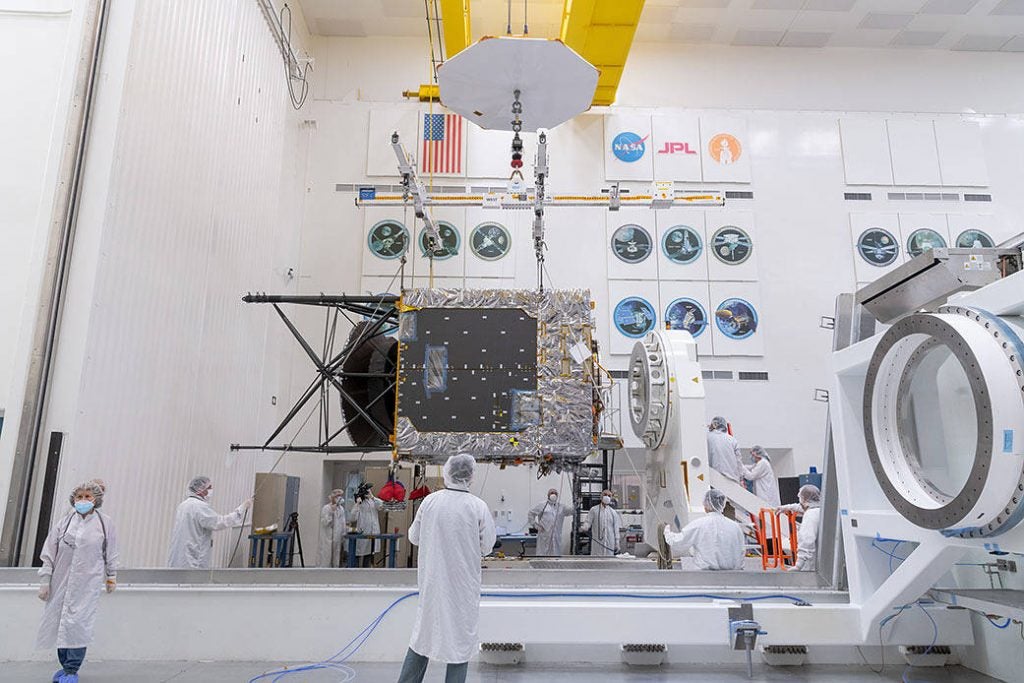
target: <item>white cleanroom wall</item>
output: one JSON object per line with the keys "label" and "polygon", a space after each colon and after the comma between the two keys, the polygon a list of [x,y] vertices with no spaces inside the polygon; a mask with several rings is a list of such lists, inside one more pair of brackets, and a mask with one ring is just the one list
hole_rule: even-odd
{"label": "white cleanroom wall", "polygon": [[[5,322],[0,338],[0,410],[5,424],[0,432],[0,491],[8,492],[17,430],[29,366],[30,348],[61,156],[62,143],[75,69],[70,55],[77,54],[82,27],[81,17],[73,14],[72,0],[56,1],[29,8],[19,5],[14,12],[0,13],[0,53],[5,63],[19,66],[5,71],[4,84],[8,95],[0,109],[0,148],[5,152],[0,167],[0,235],[4,243],[0,253],[0,319]],[[0,522],[2,526],[7,505],[0,506]]]}
{"label": "white cleanroom wall", "polygon": [[[252,494],[255,458],[229,452],[231,442],[256,443],[279,417],[284,330],[271,324],[272,310],[243,305],[240,297],[250,290],[291,291],[290,269],[296,263],[306,145],[302,114],[291,105],[280,51],[257,2],[237,0],[212,3],[112,2],[85,174],[77,233],[44,430],[66,433],[55,499],[60,511],[69,487],[84,479],[101,476],[109,485],[105,508],[119,524],[122,565],[159,567],[164,562],[174,510],[193,474],[207,474],[215,480],[214,507],[227,511]],[[218,566],[227,563],[240,529],[218,536],[213,560]],[[38,509],[41,477],[36,477],[33,509]]]}

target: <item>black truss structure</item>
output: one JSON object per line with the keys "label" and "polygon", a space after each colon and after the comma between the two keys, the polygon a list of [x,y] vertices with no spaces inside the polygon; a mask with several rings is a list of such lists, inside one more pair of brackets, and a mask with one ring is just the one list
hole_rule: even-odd
{"label": "black truss structure", "polygon": [[[270,304],[314,366],[316,375],[282,420],[262,445],[231,444],[231,451],[254,450],[328,454],[333,453],[391,451],[397,371],[394,351],[398,343],[386,336],[398,328],[398,297],[394,295],[274,295],[259,293],[241,297],[244,303]],[[282,305],[318,306],[326,309],[321,350],[317,351],[283,310]],[[317,444],[273,443],[316,396],[319,421]],[[340,317],[351,323],[352,330],[339,351],[335,349]],[[344,418],[341,425],[331,425],[332,395]],[[347,431],[354,445],[339,445],[334,442]]]}

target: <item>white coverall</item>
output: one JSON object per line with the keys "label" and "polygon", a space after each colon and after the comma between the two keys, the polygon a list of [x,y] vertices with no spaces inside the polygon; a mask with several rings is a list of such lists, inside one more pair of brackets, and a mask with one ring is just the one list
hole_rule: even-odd
{"label": "white coverall", "polygon": [[247,507],[244,503],[227,515],[220,515],[204,500],[196,496],[189,496],[178,506],[172,532],[167,565],[172,568],[195,568],[202,569],[211,567],[213,532],[222,529],[242,524]]}
{"label": "white coverall", "polygon": [[[45,606],[37,638],[37,648],[85,648],[92,643],[97,604],[107,579],[116,579],[118,556],[116,533],[112,520],[97,509],[84,517],[73,511],[59,519],[50,529],[40,555],[42,566],[39,570],[40,577],[50,577],[50,594]],[[106,563],[103,554],[104,531],[106,536]]]}
{"label": "white coverall", "polygon": [[754,494],[767,503],[767,507],[775,508],[781,505],[780,495],[777,480],[770,462],[766,458],[762,458],[749,467],[743,466],[743,478],[753,483]]}
{"label": "white coverall", "polygon": [[530,510],[528,517],[529,523],[537,528],[536,556],[562,556],[563,519],[574,515],[574,509],[565,505],[545,499],[543,503],[537,505]]}
{"label": "white coverall", "polygon": [[336,505],[326,504],[322,508],[320,520],[321,527],[320,531],[319,560],[318,567],[339,567],[341,552],[345,544],[345,535],[347,531],[347,517],[343,503],[339,501]]}
{"label": "white coverall", "polygon": [[490,511],[484,501],[465,491],[445,489],[429,494],[423,501],[409,530],[409,541],[419,547],[417,576],[419,593],[417,614],[410,642],[413,651],[432,660],[448,663],[466,663],[478,649],[477,632],[481,583],[481,558],[492,551],[496,538],[495,527]]}
{"label": "white coverall", "polygon": [[621,517],[617,511],[610,506],[598,504],[590,509],[587,519],[584,523],[583,530],[590,530],[591,534],[590,556],[613,556],[619,554],[619,530],[622,524]]}
{"label": "white coverall", "polygon": [[820,524],[820,507],[810,507],[804,511],[799,503],[786,505],[781,507],[782,511],[793,511],[798,513],[802,511],[803,517],[797,532],[798,547],[797,552],[797,559],[792,569],[798,571],[814,571],[816,567],[816,547]]}
{"label": "white coverall", "polygon": [[730,570],[743,569],[745,537],[741,525],[717,512],[710,512],[703,517],[695,519],[689,523],[678,533],[666,529],[665,538],[671,549],[673,556],[683,556],[692,548],[695,565],[702,570]]}
{"label": "white coverall", "polygon": [[[383,501],[373,496],[369,496],[354,505],[352,513],[356,523],[356,533],[373,535],[381,533],[380,523],[378,511]],[[374,553],[375,546],[379,546],[379,541],[374,541],[370,539],[357,539],[356,544],[356,556],[361,557]]]}
{"label": "white coverall", "polygon": [[718,471],[730,479],[739,481],[742,471],[742,463],[737,440],[726,432],[716,430],[708,431],[707,442],[710,467]]}

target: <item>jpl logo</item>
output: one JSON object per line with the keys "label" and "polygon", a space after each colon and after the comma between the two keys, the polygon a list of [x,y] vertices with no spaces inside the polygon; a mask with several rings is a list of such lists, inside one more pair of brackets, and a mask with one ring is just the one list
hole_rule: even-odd
{"label": "jpl logo", "polygon": [[612,148],[613,153],[619,160],[629,163],[637,161],[642,158],[645,152],[646,148],[645,142],[649,135],[642,138],[634,132],[624,132],[619,134],[613,139]]}
{"label": "jpl logo", "polygon": [[663,148],[656,153],[661,154],[679,154],[696,155],[697,151],[691,149],[688,142],[666,142]]}

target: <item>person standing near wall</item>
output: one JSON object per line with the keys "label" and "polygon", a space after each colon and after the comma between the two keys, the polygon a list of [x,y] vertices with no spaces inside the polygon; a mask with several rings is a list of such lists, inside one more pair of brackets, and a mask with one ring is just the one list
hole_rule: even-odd
{"label": "person standing near wall", "polygon": [[418,579],[419,599],[416,618],[398,683],[419,683],[423,680],[429,660],[447,663],[445,683],[462,683],[466,680],[468,661],[478,646],[477,630],[482,579],[481,558],[491,552],[496,540],[495,525],[489,509],[485,502],[469,492],[475,468],[475,460],[470,454],[458,454],[447,459],[443,472],[446,489],[430,494],[424,499],[409,530],[409,541],[419,547]]}
{"label": "person standing near wall", "polygon": [[[355,496],[355,504],[353,508],[352,515],[355,521],[355,530],[357,534],[374,535],[381,533],[379,511],[383,501],[372,494],[372,484],[364,483],[359,488]],[[356,553],[358,560],[358,566],[368,568],[373,566],[373,554],[379,542],[372,539],[357,539],[356,544]]]}
{"label": "person standing near wall", "polygon": [[528,516],[529,524],[537,528],[536,556],[561,556],[563,539],[563,520],[575,514],[573,508],[558,502],[558,491],[554,488],[550,488],[545,501],[531,509]]}
{"label": "person standing near wall", "polygon": [[344,490],[336,489],[330,493],[327,504],[323,506],[320,519],[319,567],[339,567],[341,554],[347,529],[347,518],[343,502]]}
{"label": "person standing near wall", "polygon": [[798,503],[781,506],[778,511],[789,511],[802,513],[803,517],[798,529],[797,538],[798,542],[797,559],[792,569],[798,571],[814,571],[816,567],[816,552],[820,523],[821,492],[816,486],[808,484],[801,487],[798,492]]}
{"label": "person standing near wall", "polygon": [[737,440],[728,433],[728,423],[724,417],[716,416],[711,421],[707,438],[708,455],[710,466],[731,480],[739,482],[742,471],[742,464],[740,451]]}
{"label": "person standing near wall", "polygon": [[602,493],[601,502],[591,508],[586,519],[581,526],[582,531],[590,531],[590,556],[613,556],[619,554],[619,531],[622,525],[621,516],[612,505],[612,491],[605,489]]}
{"label": "person standing near wall", "polygon": [[242,524],[247,510],[252,505],[252,498],[247,499],[232,512],[223,516],[216,513],[207,501],[213,489],[211,479],[205,476],[197,476],[189,483],[188,490],[189,495],[177,508],[169,550],[168,567],[205,569],[211,566],[213,532],[222,529]]}
{"label": "person standing near wall", "polygon": [[37,647],[48,649],[57,648],[57,656],[62,668],[51,679],[56,683],[78,683],[78,671],[84,661],[87,646],[93,641],[95,619],[100,593],[105,589],[108,594],[115,590],[118,555],[115,527],[111,519],[99,511],[103,501],[103,488],[93,480],[77,486],[68,499],[73,509],[55,522],[48,534],[40,554],[41,559],[39,598],[46,603],[37,638]]}

